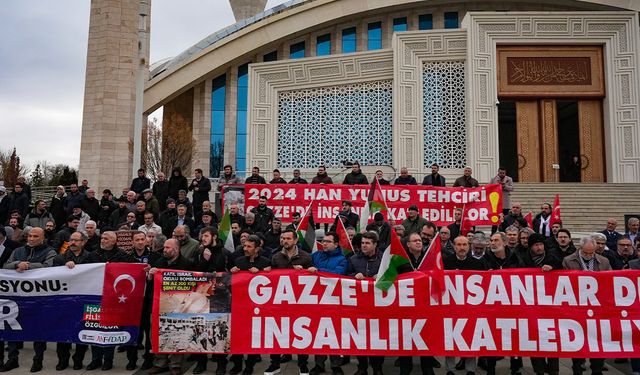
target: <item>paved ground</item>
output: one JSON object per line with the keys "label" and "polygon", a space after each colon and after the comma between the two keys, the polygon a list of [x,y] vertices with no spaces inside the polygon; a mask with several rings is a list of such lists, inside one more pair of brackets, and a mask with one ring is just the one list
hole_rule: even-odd
{"label": "paved ground", "polygon": [[[91,374],[96,375],[106,373],[115,375],[128,374],[145,375],[147,371],[125,371],[126,357],[125,353],[116,353],[116,360],[114,364],[114,369],[108,372],[97,370],[92,371],[68,369],[62,372],[58,372],[54,369],[57,362],[55,351],[55,345],[49,344],[45,355],[44,368],[41,374],[54,374],[58,373],[71,374]],[[31,359],[33,352],[28,342],[25,349],[21,350],[20,368],[7,372],[7,374],[30,374]],[[628,362],[623,364],[616,364],[611,360],[607,360],[608,371],[604,372],[605,375],[612,375],[631,374],[630,364]],[[297,363],[293,361],[282,365],[282,375],[298,375]],[[399,369],[393,366],[395,362],[388,358],[383,367],[384,374],[389,375],[399,374]],[[570,359],[562,359],[560,363],[560,375],[572,375]],[[497,375],[509,375],[509,360],[505,359],[498,362]],[[351,362],[343,367],[345,374],[350,375],[356,371],[357,360],[352,357]],[[268,365],[268,356],[264,355],[262,362],[257,364],[255,374],[261,374]],[[523,375],[533,375],[529,360],[525,359],[524,364]],[[187,362],[184,367],[185,374],[192,374],[195,362]],[[205,375],[215,373],[216,364],[210,361]],[[420,374],[419,365],[415,360],[413,374]],[[444,375],[446,371],[442,368],[436,370],[436,375]],[[455,375],[464,375],[465,371],[457,371]],[[485,371],[478,369],[478,375],[484,375]],[[442,364],[444,367],[444,358],[438,358]],[[88,364],[89,352],[84,365]],[[310,364],[313,365],[313,356],[310,360]]]}

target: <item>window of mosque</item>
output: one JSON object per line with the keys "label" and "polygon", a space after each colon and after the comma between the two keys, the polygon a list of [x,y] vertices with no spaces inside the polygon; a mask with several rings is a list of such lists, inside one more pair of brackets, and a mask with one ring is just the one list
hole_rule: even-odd
{"label": "window of mosque", "polygon": [[356,52],[357,50],[356,27],[350,27],[352,28],[342,29],[342,53],[349,53]]}
{"label": "window of mosque", "polygon": [[397,18],[393,19],[393,30],[394,32],[398,32],[407,31],[407,18],[405,17],[400,17],[402,18]]}
{"label": "window of mosque", "polygon": [[224,159],[225,116],[226,92],[226,76],[224,74],[213,79],[212,89],[211,124],[210,153],[210,165],[209,176],[218,178],[223,167]]}
{"label": "window of mosque", "polygon": [[330,55],[331,53],[331,34],[325,34],[317,37],[316,50],[316,54],[317,56],[321,56]]}
{"label": "window of mosque", "polygon": [[237,92],[236,131],[236,169],[239,177],[244,177],[247,168],[246,163],[247,124],[247,112],[248,90],[248,63],[238,67]]}
{"label": "window of mosque", "polygon": [[263,56],[263,62],[266,62],[277,61],[278,57],[278,55],[277,51],[273,51],[268,53]]}
{"label": "window of mosque", "polygon": [[368,50],[376,50],[382,48],[382,31],[381,22],[374,22],[368,24],[368,40],[367,42]]}
{"label": "window of mosque", "polygon": [[278,166],[282,168],[315,168],[319,165],[323,164],[329,167],[342,167],[344,161],[358,161],[363,165],[392,165],[392,82],[388,80],[310,89],[280,92],[278,100]]}
{"label": "window of mosque", "polygon": [[444,15],[444,25],[445,29],[452,29],[459,28],[458,13],[459,12],[445,12]]}
{"label": "window of mosque", "polygon": [[463,61],[439,61],[435,62],[424,62],[423,67],[423,115],[424,137],[424,166],[427,167],[436,162],[443,168],[463,168],[466,163],[466,131],[465,108],[465,65]]}
{"label": "window of mosque", "polygon": [[418,22],[419,31],[420,30],[429,30],[433,29],[433,19],[432,14],[421,14],[423,15],[419,15]]}
{"label": "window of mosque", "polygon": [[305,56],[305,42],[303,41],[290,45],[290,58],[293,59],[300,58],[304,58]]}

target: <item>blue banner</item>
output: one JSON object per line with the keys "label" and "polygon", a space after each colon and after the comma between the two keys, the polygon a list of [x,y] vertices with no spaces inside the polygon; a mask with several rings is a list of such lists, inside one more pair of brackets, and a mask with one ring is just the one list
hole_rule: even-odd
{"label": "blue banner", "polygon": [[76,265],[72,270],[64,266],[29,270],[21,273],[14,270],[0,270],[0,341],[38,341],[80,343],[94,345],[122,345],[133,344],[137,341],[138,327],[103,327],[99,323],[105,264]]}

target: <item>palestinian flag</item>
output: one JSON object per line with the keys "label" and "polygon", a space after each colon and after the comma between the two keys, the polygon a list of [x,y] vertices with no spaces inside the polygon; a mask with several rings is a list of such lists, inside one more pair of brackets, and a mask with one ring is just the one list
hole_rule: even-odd
{"label": "palestinian flag", "polygon": [[374,215],[378,212],[389,212],[378,180],[375,176],[371,185],[367,201],[364,206],[360,216],[360,220],[359,225],[358,232],[365,230],[368,223],[369,218]]}
{"label": "palestinian flag", "polygon": [[391,231],[391,242],[387,249],[384,252],[376,279],[375,286],[384,291],[388,290],[398,277],[398,268],[403,265],[407,264],[411,264],[406,252],[398,236],[392,226]]}
{"label": "palestinian flag", "polygon": [[232,233],[231,232],[231,228],[230,213],[228,209],[226,209],[220,223],[218,232],[218,236],[223,243],[224,248],[231,252],[235,252],[235,247]]}
{"label": "palestinian flag", "polygon": [[336,232],[339,238],[339,245],[343,251],[343,255],[347,256],[349,254],[353,252],[354,250],[352,243],[346,231],[346,229],[342,220],[338,220],[337,229],[336,227]]}
{"label": "palestinian flag", "polygon": [[298,243],[302,249],[310,253],[317,250],[317,246],[315,230],[315,224],[313,218],[313,213],[312,209],[313,201],[312,201],[301,220],[298,226],[297,231],[298,239]]}

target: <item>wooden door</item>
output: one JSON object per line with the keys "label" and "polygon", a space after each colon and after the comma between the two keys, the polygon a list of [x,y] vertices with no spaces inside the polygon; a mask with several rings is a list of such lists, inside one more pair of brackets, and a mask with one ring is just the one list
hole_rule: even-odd
{"label": "wooden door", "polygon": [[541,136],[542,160],[541,162],[543,182],[559,182],[559,169],[553,167],[559,165],[558,144],[557,116],[556,101],[552,99],[544,99],[540,101],[540,118]]}
{"label": "wooden door", "polygon": [[517,147],[518,153],[518,174],[520,182],[541,182],[539,128],[539,124],[538,105],[537,101],[517,101],[516,106]]}
{"label": "wooden door", "polygon": [[579,116],[581,164],[582,164],[581,177],[581,182],[604,182],[605,178],[603,132],[602,109],[602,100],[581,100],[578,102],[579,110]]}

